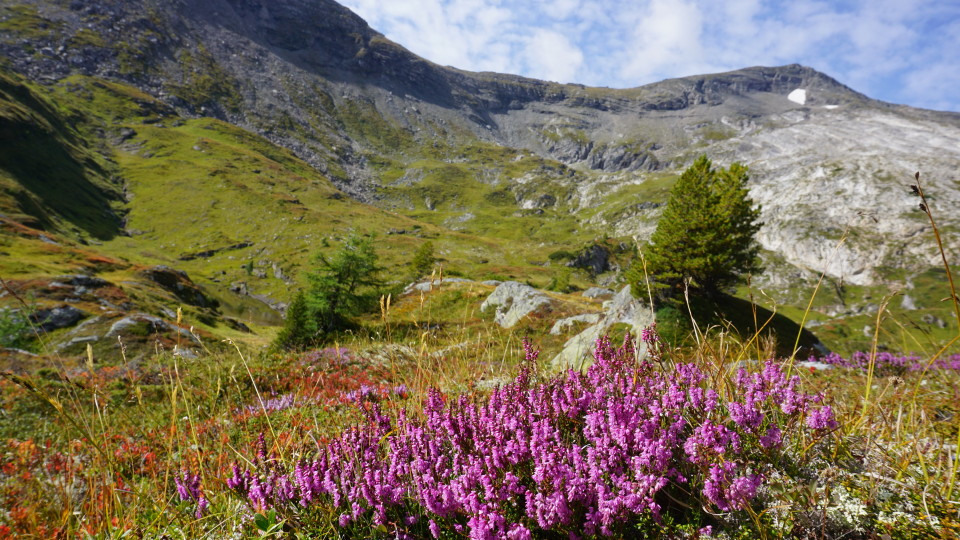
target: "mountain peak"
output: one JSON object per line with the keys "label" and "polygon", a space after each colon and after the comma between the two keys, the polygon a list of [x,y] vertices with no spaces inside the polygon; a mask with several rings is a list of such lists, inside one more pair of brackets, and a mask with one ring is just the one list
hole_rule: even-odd
{"label": "mountain peak", "polygon": [[760,93],[770,93],[788,96],[799,90],[803,92],[804,99],[796,99],[797,104],[835,105],[866,101],[868,97],[853,90],[827,75],[812,68],[797,63],[776,67],[757,66],[721,73],[683,77],[652,84],[647,86],[691,86],[698,92],[704,94],[706,102],[716,104],[731,96],[743,96]]}

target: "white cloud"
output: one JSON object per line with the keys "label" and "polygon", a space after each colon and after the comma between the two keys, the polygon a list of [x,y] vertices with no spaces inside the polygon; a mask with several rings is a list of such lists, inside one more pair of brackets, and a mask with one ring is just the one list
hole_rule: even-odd
{"label": "white cloud", "polygon": [[538,30],[528,39],[523,53],[528,67],[527,71],[532,77],[559,82],[576,82],[576,77],[583,60],[583,53],[566,37],[560,33],[549,30]]}
{"label": "white cloud", "polygon": [[632,42],[620,53],[626,58],[620,74],[623,79],[633,79],[646,82],[652,78],[662,77],[667,72],[678,70],[693,74],[704,65],[702,44],[703,18],[700,9],[695,3],[669,0],[652,0],[635,29]]}
{"label": "white cloud", "polygon": [[560,20],[565,19],[571,16],[579,10],[581,4],[580,0],[554,0],[551,2],[547,2],[544,11],[549,17]]}

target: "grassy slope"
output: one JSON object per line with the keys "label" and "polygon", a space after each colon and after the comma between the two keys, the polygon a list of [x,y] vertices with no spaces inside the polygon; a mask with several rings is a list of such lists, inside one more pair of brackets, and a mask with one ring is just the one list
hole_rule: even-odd
{"label": "grassy slope", "polygon": [[[378,236],[382,260],[397,283],[410,279],[405,266],[421,243],[432,239],[445,269],[478,278],[520,279],[545,287],[559,270],[547,264],[547,255],[558,249],[574,250],[605,234],[595,224],[626,219],[653,219],[657,211],[635,211],[636,201],[665,202],[675,176],[650,174],[615,189],[595,184],[592,207],[575,212],[577,182],[589,180],[590,174],[516,150],[474,141],[454,148],[446,144],[428,145],[363,106],[336,109],[341,126],[356,137],[366,137],[378,152],[366,156],[377,175],[384,200],[394,201],[392,211],[356,203],[339,192],[328,179],[284,149],[239,128],[214,119],[183,119],[166,105],[129,86],[75,75],[50,88],[37,87],[3,74],[3,127],[34,134],[30,148],[5,148],[0,178],[5,188],[0,202],[9,218],[62,233],[68,238],[106,240],[94,249],[109,257],[145,264],[165,264],[185,270],[223,304],[226,314],[237,316],[249,324],[277,324],[277,316],[258,301],[229,293],[228,286],[243,281],[251,292],[285,302],[316,251],[335,250],[338,241],[351,231]],[[924,274],[910,293],[923,308],[909,313],[892,302],[896,316],[883,325],[884,347],[926,351],[952,331],[948,310],[931,302],[938,277]],[[51,247],[6,239],[7,252],[19,254],[0,268],[11,278],[36,273],[71,273],[85,264],[50,255]],[[807,317],[825,324],[817,328],[830,348],[846,353],[870,343],[862,327],[875,324],[871,313],[834,318],[815,311]],[[783,306],[762,298],[761,305],[799,321],[809,284],[803,284]],[[818,295],[813,309],[825,310],[839,301],[826,286]],[[886,292],[847,287],[846,295],[881,299]],[[540,209],[518,207],[522,201],[538,201],[548,194],[554,201]],[[928,313],[947,321],[947,329],[919,320]],[[575,285],[590,286],[587,275],[574,275]],[[37,182],[47,169],[59,175],[47,182]],[[125,214],[127,235],[120,235],[119,216]],[[62,187],[78,185],[76,192]]]}
{"label": "grassy slope", "polygon": [[[531,264],[529,253],[508,250],[495,240],[449,230],[356,202],[342,194],[324,177],[289,152],[237,127],[212,119],[184,120],[159,102],[128,86],[84,77],[70,77],[52,88],[26,87],[28,100],[17,94],[3,94],[4,111],[14,111],[28,123],[17,130],[68,124],[62,118],[70,117],[71,130],[62,134],[49,128],[49,146],[68,155],[95,156],[79,163],[58,191],[66,202],[67,211],[52,205],[44,214],[32,207],[23,208],[11,191],[22,185],[7,171],[10,189],[2,199],[9,221],[4,229],[0,272],[7,279],[25,280],[74,273],[96,273],[131,290],[145,286],[136,272],[145,265],[165,264],[183,270],[221,302],[225,314],[238,316],[249,324],[276,324],[279,320],[260,302],[228,292],[227,287],[242,280],[250,291],[283,302],[298,284],[314,252],[336,250],[338,240],[352,232],[378,236],[378,249],[390,279],[402,284],[410,279],[406,265],[422,242],[432,240],[446,271],[549,282],[551,271]],[[91,203],[82,197],[70,200],[74,183],[86,188],[88,176],[101,182],[100,170],[110,170],[112,178],[123,178],[122,192],[128,203],[116,209],[127,213],[123,234],[89,234],[69,220],[72,210],[84,216]],[[4,171],[25,170],[27,165],[46,166],[53,161],[25,152],[7,153]],[[262,344],[273,331],[260,329],[257,336],[234,335],[213,320],[198,327]],[[148,314],[161,311],[156,294],[137,294],[137,299]],[[49,224],[45,242],[38,231],[18,224],[41,226],[41,217]],[[101,183],[94,185],[115,196],[122,188]],[[98,259],[119,261],[111,268],[97,267]],[[47,116],[33,112],[35,102]]]}
{"label": "grassy slope", "polygon": [[121,189],[112,178],[113,168],[103,154],[85,142],[84,134],[76,128],[76,118],[73,111],[61,109],[54,101],[47,98],[42,90],[29,83],[0,72],[0,136],[4,141],[0,154],[0,211],[16,219],[28,221],[43,229],[99,239],[109,239],[118,233],[121,221],[118,209],[121,199]]}

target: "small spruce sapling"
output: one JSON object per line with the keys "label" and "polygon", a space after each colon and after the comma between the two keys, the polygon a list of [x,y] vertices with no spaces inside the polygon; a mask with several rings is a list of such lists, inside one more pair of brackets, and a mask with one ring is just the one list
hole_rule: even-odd
{"label": "small spruce sapling", "polygon": [[436,261],[434,245],[431,241],[427,241],[418,248],[411,262],[411,266],[415,279],[430,273]]}
{"label": "small spruce sapling", "polygon": [[291,302],[287,309],[283,327],[275,339],[274,346],[279,349],[286,349],[301,350],[309,348],[317,341],[318,324],[317,315],[311,311],[307,303],[305,294],[300,290]]}

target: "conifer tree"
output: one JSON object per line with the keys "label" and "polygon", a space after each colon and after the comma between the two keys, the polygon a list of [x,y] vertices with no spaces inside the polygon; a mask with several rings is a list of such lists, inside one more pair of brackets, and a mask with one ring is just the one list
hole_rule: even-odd
{"label": "conifer tree", "polygon": [[304,293],[300,290],[287,308],[283,327],[274,340],[274,347],[281,349],[291,349],[300,350],[305,349],[314,344],[317,338],[317,332],[318,326],[315,316],[308,307]]}
{"label": "conifer tree", "polygon": [[432,241],[428,241],[421,245],[415,254],[411,262],[411,265],[415,278],[422,277],[431,271],[436,260],[434,253],[434,247]]}
{"label": "conifer tree", "polygon": [[759,247],[754,238],[761,225],[759,221],[760,208],[754,207],[747,190],[748,168],[736,162],[726,169],[715,169],[705,155],[701,156],[681,176],[671,191],[669,200],[645,253],[649,271],[659,283],[672,288],[688,278],[706,294],[711,295],[736,282],[743,274],[760,272],[761,268],[758,261]]}
{"label": "conifer tree", "polygon": [[342,330],[355,326],[351,318],[372,308],[376,303],[382,283],[377,275],[382,270],[378,265],[378,257],[370,240],[352,234],[329,260],[320,252],[313,258],[318,270],[307,275],[310,286],[306,300],[317,321],[319,332],[324,333]]}

